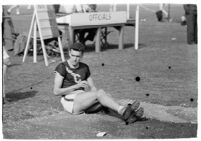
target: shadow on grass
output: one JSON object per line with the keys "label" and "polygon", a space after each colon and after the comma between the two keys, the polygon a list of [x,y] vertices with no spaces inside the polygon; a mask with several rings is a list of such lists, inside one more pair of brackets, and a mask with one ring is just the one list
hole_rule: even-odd
{"label": "shadow on grass", "polygon": [[[101,106],[99,105],[101,104],[95,104],[94,106],[96,107],[91,107],[91,110],[90,108],[86,111],[84,112],[87,114],[96,114],[94,113],[102,114],[106,114],[113,117],[123,120],[124,120],[123,117],[124,116],[122,116],[115,111],[111,109]],[[149,120],[149,119],[145,117],[140,117],[142,118],[135,119],[137,120],[129,124],[132,124],[135,122],[140,122]],[[126,125],[128,125],[128,123],[125,122]],[[92,110],[92,112],[89,111]],[[94,110],[95,109],[97,110]]]}
{"label": "shadow on grass", "polygon": [[[105,44],[101,46],[101,51],[104,51],[112,49],[118,49],[118,44]],[[85,47],[85,52],[95,52],[95,44],[87,44]],[[127,43],[129,44],[124,44],[124,45],[123,49],[132,48],[134,48],[134,44],[132,43]],[[68,50],[70,49],[67,48],[65,48],[63,49],[64,55],[66,58],[69,58]],[[146,44],[141,43],[139,43],[139,49],[144,48],[148,47],[145,45]],[[19,65],[21,65],[20,63]]]}
{"label": "shadow on grass", "polygon": [[[109,49],[118,49],[118,44],[103,44],[105,45],[101,45],[101,51],[105,51]],[[84,47],[86,47],[85,50],[85,52],[94,52],[95,50],[95,44],[88,44]],[[129,44],[124,44],[123,50],[124,49],[131,48],[133,47],[134,49],[134,44],[132,43],[127,43]],[[68,50],[70,49],[66,48],[63,48],[64,55],[67,59],[69,57]],[[139,43],[139,48],[143,48],[147,47],[145,44],[141,43]],[[12,66],[18,65],[22,65],[20,64],[15,64]],[[41,53],[40,55],[42,55]],[[51,54],[50,56],[52,56]],[[32,54],[31,55],[32,57]]]}
{"label": "shadow on grass", "polygon": [[12,64],[8,66],[10,67],[9,68],[16,66],[23,65],[21,64]]}
{"label": "shadow on grass", "polygon": [[142,48],[146,48],[148,46],[146,44],[140,43],[139,44],[139,48],[141,49]]}
{"label": "shadow on grass", "polygon": [[[104,51],[110,49],[118,49],[118,44],[110,44],[106,45],[102,45],[101,47],[101,51]],[[95,44],[88,44],[85,49],[86,52],[90,52],[95,51]],[[133,44],[131,43],[127,44],[124,44],[124,49],[133,47]]]}
{"label": "shadow on grass", "polygon": [[[123,120],[123,117],[113,110],[106,108],[104,108],[104,113],[110,116],[112,116],[120,119]],[[144,117],[138,119],[134,122],[145,121],[150,120],[148,118]]]}
{"label": "shadow on grass", "polygon": [[25,92],[12,92],[6,93],[6,98],[8,102],[12,102],[17,101],[19,100],[28,98],[33,97],[36,95],[37,91],[29,91]]}

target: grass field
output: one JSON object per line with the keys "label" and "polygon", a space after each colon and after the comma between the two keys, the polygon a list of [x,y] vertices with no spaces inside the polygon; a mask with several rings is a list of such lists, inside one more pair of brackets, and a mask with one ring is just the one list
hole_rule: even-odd
{"label": "grass field", "polygon": [[[140,10],[140,19],[146,19],[146,21],[140,21],[139,46],[139,50],[134,50],[133,44],[134,40],[134,27],[125,27],[124,41],[126,49],[118,50],[116,37],[117,31],[111,28],[114,31],[107,37],[110,44],[109,48],[103,48],[101,53],[96,53],[91,46],[85,54],[83,61],[89,65],[95,82],[98,88],[102,88],[118,99],[138,99],[143,102],[167,106],[175,106],[197,108],[197,100],[198,96],[197,83],[197,45],[186,45],[186,26],[181,26],[178,22],[183,13],[182,5],[171,5],[171,14],[172,22],[157,22],[155,14],[142,8]],[[110,139],[119,138],[188,138],[197,136],[197,123],[178,123],[161,121],[157,119],[152,119],[127,126],[117,119],[109,116],[97,114],[73,116],[63,111],[63,109],[60,104],[60,98],[53,95],[52,90],[53,90],[54,70],[57,64],[61,61],[59,57],[50,57],[48,61],[53,62],[47,67],[45,67],[43,56],[38,56],[38,64],[32,63],[33,57],[29,56],[24,64],[22,61],[22,56],[13,56],[13,52],[9,52],[12,63],[8,70],[8,82],[6,86],[6,94],[9,101],[3,107],[3,132],[4,138],[13,139],[67,139],[74,138],[72,139],[82,138],[80,139],[96,138],[96,133],[100,131],[106,131],[107,135],[103,139],[112,138]],[[157,5],[144,5],[150,9],[157,9]],[[134,17],[134,8],[131,8],[131,16]],[[138,76],[142,79],[138,82],[134,79]],[[118,9],[124,9],[125,5],[120,5]],[[101,9],[107,8],[107,5],[102,5]]]}

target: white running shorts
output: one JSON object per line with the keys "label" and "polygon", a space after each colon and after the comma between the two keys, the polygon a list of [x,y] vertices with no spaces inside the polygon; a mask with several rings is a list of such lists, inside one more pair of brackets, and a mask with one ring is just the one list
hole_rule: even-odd
{"label": "white running shorts", "polygon": [[69,94],[64,96],[65,97],[62,97],[60,101],[65,111],[69,112],[69,113],[73,114],[73,110],[74,100],[77,94],[79,94],[85,91],[81,90],[76,90],[78,91],[74,91]]}

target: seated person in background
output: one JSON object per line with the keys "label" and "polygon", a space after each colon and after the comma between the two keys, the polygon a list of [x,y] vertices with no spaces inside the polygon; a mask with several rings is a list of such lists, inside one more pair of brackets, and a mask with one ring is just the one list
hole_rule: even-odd
{"label": "seated person in background", "polygon": [[[75,30],[75,34],[79,35],[78,36],[79,43],[80,41],[82,44],[86,44],[85,43],[87,40],[92,41],[93,41],[96,34],[97,28],[91,28],[89,29],[81,29]],[[76,5],[76,10],[74,11],[81,12],[96,12],[96,8],[97,8],[96,4],[85,4],[83,5]]]}
{"label": "seated person in background", "polygon": [[54,4],[54,9],[56,6],[57,10],[59,12],[60,12],[68,14],[76,13],[91,12],[96,12],[96,5],[94,4],[85,4],[81,5],[60,5],[58,10],[57,4],[55,7],[55,5]]}
{"label": "seated person in background", "polygon": [[[70,14],[75,13],[79,13],[92,12],[96,12],[96,5],[94,4],[86,4],[82,5],[62,5],[60,6],[58,11],[62,13]],[[78,41],[84,44],[85,44],[86,40],[93,41],[96,34],[97,29],[96,28],[93,28],[89,29],[76,29],[74,32],[77,37]]]}
{"label": "seated person in background", "polygon": [[2,8],[3,12],[2,10],[3,14],[2,25],[2,34],[4,42],[4,46],[7,51],[12,51],[14,49],[13,34],[15,33],[13,21],[11,17],[12,16],[11,12],[16,8],[16,13],[19,14],[19,6],[17,5],[3,5]]}
{"label": "seated person in background", "polygon": [[97,89],[94,84],[93,79],[92,79],[90,70],[87,64],[80,62],[84,54],[84,45],[80,43],[74,43],[74,44],[70,46],[69,54],[69,58],[64,62],[61,63],[56,67],[55,72],[54,88],[53,90],[55,95],[60,96],[61,96],[61,103],[66,111],[73,114],[80,114],[87,111],[90,108],[95,104],[99,104],[101,106],[111,109],[119,114],[126,123],[133,123],[137,120],[142,117],[143,113],[143,109],[141,106],[139,109],[139,102],[136,101],[126,106],[123,106],[118,103],[113,99],[111,95],[107,94],[103,89],[97,90]]}
{"label": "seated person in background", "polygon": [[97,8],[96,10],[97,6],[96,4],[89,4],[83,7],[85,7],[85,12],[97,12]]}
{"label": "seated person in background", "polygon": [[53,6],[55,13],[55,14],[59,13],[60,5],[57,4],[53,5]]}

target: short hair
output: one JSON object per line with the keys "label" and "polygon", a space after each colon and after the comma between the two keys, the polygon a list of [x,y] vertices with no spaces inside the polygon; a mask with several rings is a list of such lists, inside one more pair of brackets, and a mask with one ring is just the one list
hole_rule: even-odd
{"label": "short hair", "polygon": [[70,49],[72,49],[78,51],[84,52],[85,48],[85,46],[81,43],[74,43],[70,45]]}

